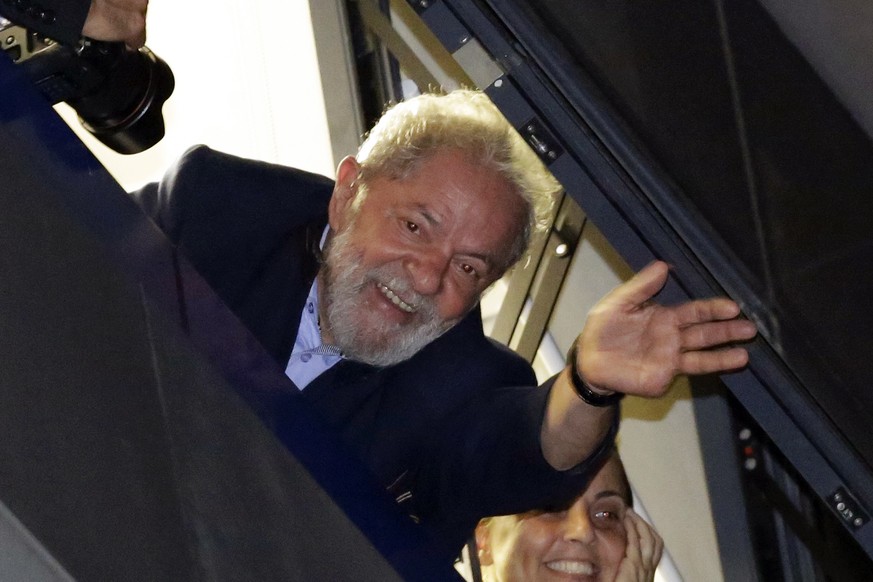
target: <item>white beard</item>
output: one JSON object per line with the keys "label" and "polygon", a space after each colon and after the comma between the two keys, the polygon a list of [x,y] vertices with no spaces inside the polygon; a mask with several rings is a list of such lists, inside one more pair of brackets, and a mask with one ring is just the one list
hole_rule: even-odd
{"label": "white beard", "polygon": [[[408,359],[456,324],[460,318],[448,321],[440,319],[434,301],[415,292],[400,265],[394,263],[371,269],[364,267],[360,261],[362,254],[350,244],[353,223],[342,233],[334,235],[325,248],[321,299],[324,304],[321,311],[325,320],[321,324],[329,333],[335,346],[339,348],[345,357],[376,366],[390,366]],[[412,320],[402,324],[387,322],[360,302],[360,294],[366,287],[379,282],[400,295],[415,308]]]}

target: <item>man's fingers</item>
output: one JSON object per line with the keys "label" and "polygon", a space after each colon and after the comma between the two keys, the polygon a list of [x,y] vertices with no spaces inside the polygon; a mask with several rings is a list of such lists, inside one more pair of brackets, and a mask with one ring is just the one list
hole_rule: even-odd
{"label": "man's fingers", "polygon": [[614,289],[609,295],[611,299],[635,306],[641,305],[652,298],[665,285],[669,271],[668,265],[662,261],[655,261],[642,269],[631,279]]}
{"label": "man's fingers", "polygon": [[148,4],[148,0],[93,0],[83,30],[83,35],[94,39],[108,41],[122,41],[134,48],[139,48],[145,44],[146,34],[146,16]]}
{"label": "man's fingers", "polygon": [[683,374],[689,374],[693,375],[734,370],[744,367],[748,362],[748,352],[743,348],[736,347],[734,348],[722,349],[707,351],[697,351],[680,354],[679,359],[679,372]]}
{"label": "man's fingers", "polygon": [[127,45],[132,48],[140,48],[144,46],[146,41],[146,33],[144,28],[142,31],[125,40]]}
{"label": "man's fingers", "polygon": [[709,348],[735,342],[739,342],[751,339],[756,335],[757,331],[753,323],[747,320],[736,320],[700,323],[685,328],[680,331],[680,346],[683,351],[691,351]]}
{"label": "man's fingers", "polygon": [[684,326],[711,321],[717,321],[733,319],[740,314],[740,309],[738,305],[730,299],[722,297],[715,297],[717,298],[700,299],[688,302],[675,307],[674,308],[677,321],[680,326]]}
{"label": "man's fingers", "polygon": [[147,0],[106,0],[108,4],[112,4],[118,8],[129,11],[135,11],[145,15],[147,10],[149,1]]}

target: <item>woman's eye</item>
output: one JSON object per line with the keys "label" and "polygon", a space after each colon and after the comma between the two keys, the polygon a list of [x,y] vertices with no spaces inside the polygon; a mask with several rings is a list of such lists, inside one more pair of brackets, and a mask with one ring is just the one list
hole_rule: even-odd
{"label": "woman's eye", "polygon": [[613,522],[618,520],[619,516],[617,512],[609,511],[599,511],[594,514],[595,520],[602,522]]}
{"label": "woman's eye", "polygon": [[409,232],[413,233],[417,233],[419,232],[419,228],[418,224],[415,223],[410,221],[406,221],[406,227]]}

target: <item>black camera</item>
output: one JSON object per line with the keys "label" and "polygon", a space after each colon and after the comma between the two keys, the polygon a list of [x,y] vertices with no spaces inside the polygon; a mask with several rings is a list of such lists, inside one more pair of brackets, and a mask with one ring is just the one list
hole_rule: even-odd
{"label": "black camera", "polygon": [[146,47],[134,50],[119,42],[104,42],[83,38],[74,46],[63,45],[12,23],[0,17],[0,42],[4,51],[25,70],[28,77],[51,103],[65,102],[73,108],[84,128],[109,147],[122,154],[139,153],[156,144],[164,135],[164,124],[161,109],[174,90],[174,78],[170,67]]}

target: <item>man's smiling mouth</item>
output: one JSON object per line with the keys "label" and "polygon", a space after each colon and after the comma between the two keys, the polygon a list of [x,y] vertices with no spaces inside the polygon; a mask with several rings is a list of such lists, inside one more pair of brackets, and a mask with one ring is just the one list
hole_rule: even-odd
{"label": "man's smiling mouth", "polygon": [[401,298],[388,287],[381,283],[377,283],[377,287],[382,293],[388,299],[396,306],[403,311],[409,313],[415,313],[416,308],[403,301]]}

